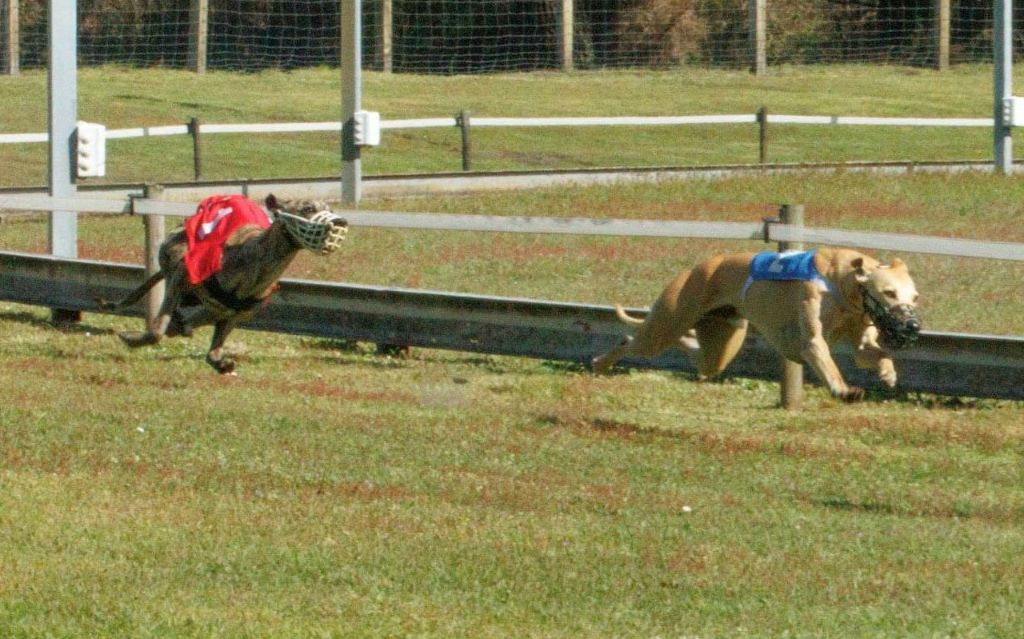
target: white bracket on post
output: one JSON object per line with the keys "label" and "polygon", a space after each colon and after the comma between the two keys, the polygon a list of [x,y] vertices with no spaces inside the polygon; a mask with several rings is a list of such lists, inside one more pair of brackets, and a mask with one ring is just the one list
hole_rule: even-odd
{"label": "white bracket on post", "polygon": [[99,124],[78,121],[76,132],[76,172],[78,177],[105,177],[105,139],[106,126]]}
{"label": "white bracket on post", "polygon": [[380,113],[372,111],[356,111],[353,115],[353,141],[356,146],[378,146],[380,143],[381,134]]}
{"label": "white bracket on post", "polygon": [[1003,126],[1014,127],[1024,126],[1024,97],[1018,97],[1014,96],[1003,99]]}

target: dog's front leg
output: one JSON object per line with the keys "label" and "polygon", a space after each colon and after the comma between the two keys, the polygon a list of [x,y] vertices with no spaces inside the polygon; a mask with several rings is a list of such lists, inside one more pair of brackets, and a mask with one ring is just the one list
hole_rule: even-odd
{"label": "dog's front leg", "polygon": [[213,335],[210,347],[205,360],[220,374],[233,374],[235,369],[236,364],[234,360],[225,356],[223,352],[223,347],[227,337],[235,326],[235,321],[229,319],[215,322]]}
{"label": "dog's front leg", "polygon": [[860,401],[864,395],[864,389],[848,385],[831,355],[830,349],[823,335],[823,328],[820,318],[820,301],[817,297],[803,301],[803,312],[801,324],[801,336],[803,343],[801,350],[801,356],[814,370],[818,376],[829,388],[832,395],[845,401]]}
{"label": "dog's front leg", "polygon": [[854,359],[857,366],[864,369],[876,370],[880,380],[889,388],[894,388],[897,381],[897,376],[891,354],[880,346],[878,342],[878,332],[876,327],[872,325],[865,328],[854,353]]}

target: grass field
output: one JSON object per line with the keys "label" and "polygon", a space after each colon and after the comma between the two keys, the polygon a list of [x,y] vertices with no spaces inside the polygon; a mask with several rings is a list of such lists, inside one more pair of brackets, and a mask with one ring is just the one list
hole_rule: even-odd
{"label": "grass field", "polygon": [[[779,68],[763,79],[741,72],[678,69],[669,71],[614,71],[437,77],[364,73],[363,107],[379,111],[384,119],[448,117],[467,109],[473,117],[500,117],[752,114],[764,105],[774,114],[991,118],[992,72],[990,66],[959,66],[947,72],[891,67],[852,66]],[[82,69],[79,78],[79,118],[114,128],[182,124],[197,116],[207,123],[311,122],[338,120],[340,109],[340,75],[336,68],[248,74],[210,73],[200,76],[183,71],[103,67]],[[476,129],[473,134],[473,169],[484,170],[754,163],[759,157],[756,125],[711,126]],[[992,156],[991,131],[985,128],[857,127],[774,125],[770,131],[768,159],[775,162],[828,162],[852,160],[918,160],[986,159]],[[340,160],[338,135],[323,134],[204,135],[203,162],[205,179],[338,175]],[[454,129],[385,131],[382,146],[363,153],[366,174],[448,171],[461,169],[459,131]],[[184,136],[110,140],[107,156],[108,182],[189,181],[193,174],[191,138]],[[18,77],[0,77],[0,101],[8,108],[0,125],[0,133],[46,132],[46,73],[32,71]],[[47,156],[45,144],[0,145],[0,186],[45,185]]]}
{"label": "grass field", "polygon": [[418,351],[408,360],[384,359],[331,342],[240,332],[232,344],[245,352],[240,378],[214,378],[200,361],[206,334],[129,354],[109,332],[126,322],[94,315],[69,333],[51,328],[40,309],[1,305],[4,401],[0,406],[0,629],[8,637],[591,636],[1010,637],[1021,627],[1024,407],[1010,402],[873,401],[849,407],[813,391],[800,415],[778,411],[774,384],[746,381],[704,385],[663,373],[636,373],[603,378],[539,361]]}
{"label": "grass field", "polygon": [[[863,404],[845,405],[812,387],[799,414],[779,410],[777,384],[741,379],[701,385],[683,374],[629,371],[603,378],[561,363],[415,349],[407,360],[375,356],[372,346],[239,330],[228,343],[241,362],[238,378],[216,377],[202,361],[210,331],[130,352],[113,335],[140,320],[91,314],[69,329],[53,326],[45,309],[0,304],[0,637],[843,637],[1015,637],[1024,621],[1024,403],[927,396],[871,396]],[[1024,180],[981,175],[776,176],[366,201],[366,209],[498,214],[750,221],[774,214],[780,202],[805,203],[809,225],[1023,242]],[[674,272],[712,253],[763,244],[354,230],[343,248],[326,260],[302,254],[287,276],[646,307]],[[456,101],[484,116],[486,92],[502,98],[502,115],[591,114],[589,110],[661,108],[673,101],[704,112],[699,100],[752,80],[738,74],[609,74],[617,92],[650,86],[651,98],[622,107],[609,85],[589,96],[557,75],[461,79],[381,78],[376,109],[445,116]],[[927,329],[1024,336],[1024,266],[903,254],[918,282]],[[965,69],[947,76],[959,90],[935,86],[936,74],[885,69],[876,96],[918,81],[940,115],[984,116],[980,71]],[[81,257],[140,264],[143,233],[139,219],[83,217],[79,222]],[[183,99],[150,87],[113,69],[103,84],[109,100],[154,107],[153,125],[181,115],[174,104],[217,99],[211,84]],[[238,121],[258,121],[273,106],[284,121],[306,106],[280,96],[285,80],[313,80],[327,71],[245,76],[254,111],[234,114]],[[46,251],[45,221],[0,223],[0,250]],[[838,111],[853,94],[873,86],[867,70],[809,71],[819,85],[850,85],[850,93],[823,98]],[[178,174],[177,156],[155,157],[147,140],[136,166],[119,165],[116,176]],[[419,139],[389,157],[395,171],[436,166]],[[305,145],[273,165],[248,157],[260,171],[311,172]],[[811,98],[786,70],[763,84],[772,97]],[[22,183],[39,167],[1,146],[7,179]],[[861,103],[884,114],[920,114],[919,106],[882,98]],[[884,156],[879,137],[834,143],[851,152],[856,142]],[[585,143],[564,139],[568,164],[580,161]],[[96,75],[83,80],[84,110],[101,83]],[[948,136],[928,149],[970,150]],[[685,85],[663,91],[652,78]],[[794,153],[816,148],[810,134]]]}

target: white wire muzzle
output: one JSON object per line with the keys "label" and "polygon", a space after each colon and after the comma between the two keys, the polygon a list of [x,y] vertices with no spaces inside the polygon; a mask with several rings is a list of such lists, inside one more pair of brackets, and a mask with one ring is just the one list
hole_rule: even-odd
{"label": "white wire muzzle", "polygon": [[281,220],[292,239],[301,247],[322,255],[326,255],[339,248],[347,233],[347,222],[340,216],[330,211],[321,211],[308,218],[296,215],[279,210],[274,210],[275,217]]}

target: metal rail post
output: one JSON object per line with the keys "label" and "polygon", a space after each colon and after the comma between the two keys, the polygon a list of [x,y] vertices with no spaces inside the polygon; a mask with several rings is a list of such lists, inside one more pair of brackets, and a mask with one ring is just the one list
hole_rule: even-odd
{"label": "metal rail post", "polygon": [[994,80],[993,113],[994,120],[993,137],[995,171],[1008,175],[1013,169],[1013,159],[1011,129],[1004,120],[1003,107],[1005,99],[1012,96],[1012,68],[1013,0],[995,0],[993,11]]}
{"label": "metal rail post", "polygon": [[[782,407],[788,410],[798,410],[802,407],[803,395],[803,364],[783,358],[780,394]],[[780,206],[780,221],[784,224],[799,226],[804,226],[804,205],[787,205]],[[780,252],[791,250],[803,250],[803,242],[779,242],[778,248]]]}
{"label": "metal rail post", "polygon": [[[77,194],[76,130],[77,124],[77,15],[75,0],[49,0],[48,41],[50,54],[48,72],[49,193],[51,197],[72,198]],[[75,211],[55,210],[49,214],[49,251],[54,257],[77,258],[77,239],[78,217]],[[81,311],[55,308],[52,312],[52,320],[59,323],[75,322],[81,320]]]}
{"label": "metal rail post", "polygon": [[361,107],[361,0],[341,0],[341,76],[342,94],[341,99],[342,145],[342,171],[341,190],[343,203],[349,206],[357,206],[361,198],[361,158],[360,147],[355,144],[355,128],[354,115]]}

